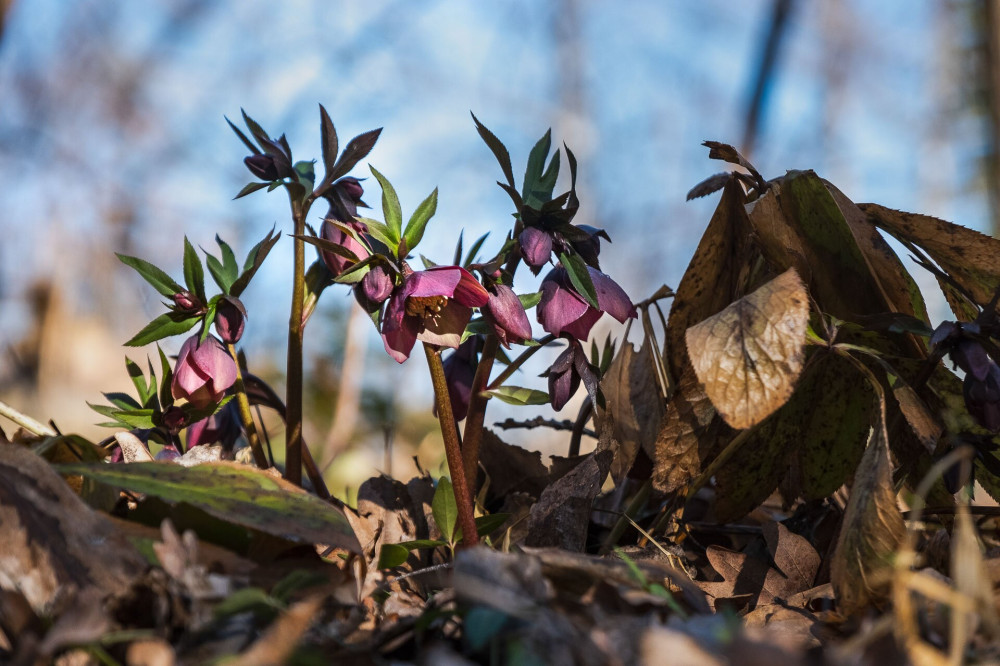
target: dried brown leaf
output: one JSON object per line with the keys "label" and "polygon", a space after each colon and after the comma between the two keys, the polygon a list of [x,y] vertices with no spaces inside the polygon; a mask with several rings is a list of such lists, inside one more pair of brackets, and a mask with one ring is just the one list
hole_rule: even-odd
{"label": "dried brown leaf", "polygon": [[713,175],[707,178],[696,185],[687,193],[686,198],[688,201],[705,196],[709,195],[723,188],[733,177],[732,172],[722,172]]}
{"label": "dried brown leaf", "polygon": [[677,384],[675,392],[667,406],[662,426],[656,440],[653,475],[654,486],[659,492],[671,493],[685,485],[700,472],[702,462],[708,455],[716,431],[727,428],[717,416],[716,411],[690,365],[681,376]]}
{"label": "dried brown leaf", "polygon": [[75,594],[96,588],[106,595],[121,593],[148,567],[145,560],[111,522],[87,506],[46,462],[26,448],[15,445],[1,445],[0,450],[0,545],[0,586],[14,586],[22,592],[37,613],[49,615],[59,603]]}
{"label": "dried brown leaf", "polygon": [[872,605],[880,605],[888,596],[891,567],[891,557],[901,542],[905,531],[903,519],[897,505],[892,478],[885,421],[885,404],[881,401],[868,447],[857,469],[831,564],[831,578],[841,614],[852,615]]}
{"label": "dried brown leaf", "polygon": [[747,159],[742,156],[736,148],[731,145],[714,141],[704,141],[702,145],[710,148],[709,158],[721,160],[733,164],[739,165],[748,171],[754,178],[758,184],[762,185],[766,182],[755,168]]}
{"label": "dried brown leaf", "polygon": [[572,551],[582,551],[586,543],[587,532],[593,500],[599,492],[610,467],[612,455],[611,450],[599,450],[589,456],[570,472],[546,488],[532,509],[529,518],[526,545],[536,547],[556,546]]}
{"label": "dried brown leaf", "polygon": [[326,594],[314,594],[294,604],[277,619],[248,649],[239,656],[239,663],[243,666],[271,666],[275,664],[287,663],[297,645],[321,609]]}
{"label": "dried brown leaf", "polygon": [[621,347],[601,381],[601,390],[605,398],[605,413],[611,416],[615,442],[619,443],[611,467],[612,478],[618,483],[625,477],[631,467],[640,448],[651,449],[656,441],[661,421],[666,409],[666,402],[659,387],[651,339],[646,337],[637,352],[627,340]]}
{"label": "dried brown leaf", "polygon": [[805,336],[809,315],[808,295],[802,282],[793,268],[728,307],[721,312],[688,329],[686,335],[688,353],[695,371],[718,412],[731,427],[741,429],[755,425],[782,406],[792,394],[795,383],[803,367]]}

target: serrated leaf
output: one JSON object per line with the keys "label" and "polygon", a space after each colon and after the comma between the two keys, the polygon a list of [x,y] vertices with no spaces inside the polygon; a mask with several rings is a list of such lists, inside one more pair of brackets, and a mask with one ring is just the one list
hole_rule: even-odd
{"label": "serrated leaf", "polygon": [[149,262],[138,258],[116,253],[121,262],[137,271],[141,276],[163,296],[170,298],[184,289],[162,270]]}
{"label": "serrated leaf", "polygon": [[333,282],[340,284],[355,284],[361,280],[368,273],[371,268],[371,264],[376,260],[377,255],[370,255],[364,259],[348,267],[337,276],[333,278]]}
{"label": "serrated leaf", "polygon": [[457,521],[457,505],[452,483],[448,477],[440,477],[431,505],[433,517],[438,528],[450,543],[454,543],[455,526]]}
{"label": "serrated leaf", "polygon": [[573,286],[579,295],[592,307],[596,309],[600,309],[597,298],[597,294],[585,262],[578,255],[563,252],[559,254],[560,261],[567,272]]}
{"label": "serrated leaf", "polygon": [[273,247],[280,240],[280,235],[274,234],[274,228],[268,232],[267,236],[254,246],[249,253],[244,263],[244,268],[242,273],[233,283],[230,288],[229,294],[235,297],[239,297],[249,284],[249,283]]}
{"label": "serrated leaf", "polygon": [[191,329],[195,324],[201,320],[201,316],[194,316],[173,312],[168,312],[157,317],[148,324],[127,342],[125,346],[139,347],[165,338],[183,333]]}
{"label": "serrated leaf", "polygon": [[203,304],[206,300],[204,282],[204,271],[199,257],[196,251],[185,235],[184,240],[183,266],[185,283],[189,291],[195,294]]}
{"label": "serrated leaf", "polygon": [[393,244],[389,247],[398,246],[401,239],[402,219],[401,207],[396,193],[390,182],[376,169],[372,165],[369,168],[380,184],[382,191],[382,207],[385,224]]}
{"label": "serrated leaf", "polygon": [[228,289],[232,284],[227,281],[223,265],[217,258],[210,254],[206,254],[206,265],[210,274],[217,285],[223,293],[228,293]]}
{"label": "serrated leaf", "polygon": [[147,385],[146,379],[142,369],[137,363],[126,357],[125,361],[127,372],[135,387],[139,396],[140,401],[144,403],[148,398],[150,389]]}
{"label": "serrated leaf", "polygon": [[493,153],[501,167],[507,181],[507,185],[512,188],[515,186],[511,161],[508,150],[500,140],[488,129],[482,124],[474,114],[470,112],[474,121],[478,133]]}
{"label": "serrated leaf", "polygon": [[431,194],[420,204],[411,216],[406,226],[403,236],[403,240],[406,244],[407,252],[412,252],[421,240],[428,221],[435,214],[437,206],[438,191],[436,187]]}
{"label": "serrated leaf", "polygon": [[857,469],[831,564],[831,581],[838,603],[838,611],[843,615],[848,616],[864,611],[872,605],[880,605],[888,597],[892,566],[892,557],[902,541],[905,531],[904,521],[898,507],[892,477],[885,420],[885,403],[881,400],[868,447]]}
{"label": "serrated leaf", "polygon": [[314,246],[322,250],[327,251],[347,259],[355,263],[359,261],[359,257],[353,252],[342,244],[333,242],[318,236],[300,235],[293,235],[292,237]]}
{"label": "serrated leaf", "polygon": [[527,388],[514,386],[502,386],[494,390],[485,392],[507,404],[518,405],[541,405],[549,403],[549,395],[545,392]]}
{"label": "serrated leaf", "polygon": [[712,175],[699,183],[689,190],[686,196],[687,201],[702,197],[707,196],[723,188],[733,177],[732,172],[723,172]]}
{"label": "serrated leaf", "polygon": [[529,154],[529,156],[522,186],[522,199],[531,206],[532,200],[532,194],[536,187],[545,167],[545,161],[551,146],[551,128],[536,143]]}
{"label": "serrated leaf", "polygon": [[241,198],[261,189],[269,187],[272,183],[255,181],[247,184],[234,196],[233,200]]}
{"label": "serrated leaf", "polygon": [[376,220],[368,218],[357,218],[366,225],[368,234],[373,238],[384,245],[396,256],[398,256],[399,239],[393,238],[391,230],[384,224]]}
{"label": "serrated leaf", "polygon": [[234,123],[224,116],[225,120],[231,128],[237,135],[244,144],[254,155],[258,155],[261,152],[257,146],[251,141],[245,135]]}
{"label": "serrated leaf", "polygon": [[134,409],[142,409],[142,406],[131,396],[125,393],[119,392],[106,392],[101,394],[111,403],[118,408],[127,410]]}
{"label": "serrated leaf", "polygon": [[241,113],[245,123],[250,132],[266,152],[268,143],[272,143],[269,136],[257,122],[255,121],[241,108]]}
{"label": "serrated leaf", "polygon": [[[560,153],[558,149],[553,155],[548,167],[536,183],[533,194],[536,201],[543,201],[552,197],[552,193],[558,177],[560,162]],[[569,192],[559,197],[568,203],[569,197]]]}
{"label": "serrated leaf", "polygon": [[759,423],[783,405],[791,395],[803,366],[805,334],[809,316],[808,293],[794,269],[789,270],[743,298],[733,303],[721,312],[688,329],[685,336],[688,354],[698,378],[719,414],[732,428],[743,429]]}
{"label": "serrated leaf", "polygon": [[322,154],[325,172],[325,180],[333,181],[331,175],[334,171],[337,156],[339,149],[338,136],[333,122],[324,106],[321,103],[319,106],[321,118],[321,132]]}
{"label": "serrated leaf", "polygon": [[154,409],[120,409],[109,415],[132,428],[152,429],[156,425],[153,420],[154,413]]}
{"label": "serrated leaf", "polygon": [[219,462],[187,467],[165,463],[139,463],[127,465],[92,465],[80,464],[59,466],[59,472],[66,474],[78,474],[134,492],[155,496],[169,503],[187,503],[223,520],[297,542],[333,546],[360,553],[360,546],[344,514],[334,506],[281,479],[242,464]]}
{"label": "serrated leaf", "polygon": [[348,143],[332,171],[332,176],[328,176],[332,181],[337,179],[351,171],[358,162],[369,154],[380,136],[382,128],[378,128],[364,133],[355,137]]}
{"label": "serrated leaf", "polygon": [[487,232],[475,241],[470,248],[462,265],[466,267],[476,260],[476,256],[482,247],[483,244],[490,234]]}

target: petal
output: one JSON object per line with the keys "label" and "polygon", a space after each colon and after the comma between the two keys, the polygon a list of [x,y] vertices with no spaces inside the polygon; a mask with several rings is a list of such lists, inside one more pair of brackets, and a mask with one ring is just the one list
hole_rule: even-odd
{"label": "petal", "polygon": [[385,349],[390,356],[400,363],[404,362],[408,357],[416,341],[416,337],[418,324],[411,318],[405,316],[405,288],[397,288],[391,296],[383,318],[381,333]]}
{"label": "petal", "polygon": [[412,273],[405,280],[405,297],[422,297],[441,296],[452,297],[462,278],[461,269],[453,266],[442,266]]}
{"label": "petal", "polygon": [[393,283],[385,268],[378,264],[369,270],[362,279],[361,284],[365,296],[372,304],[380,304],[391,294],[393,287]]}
{"label": "petal", "polygon": [[572,345],[557,358],[548,371],[548,386],[551,404],[554,410],[558,411],[562,409],[579,387],[580,378],[575,372],[573,366],[573,360],[576,348]]}
{"label": "petal", "polygon": [[472,315],[471,309],[455,301],[450,301],[435,318],[428,318],[423,321],[424,329],[416,336],[421,341],[445,347],[457,348],[460,344],[462,335]]}
{"label": "petal", "polygon": [[589,306],[583,316],[563,328],[563,334],[568,334],[578,340],[587,340],[594,325],[600,319],[602,312]]}
{"label": "petal", "polygon": [[198,336],[194,335],[186,340],[181,349],[175,366],[171,386],[171,393],[175,399],[186,398],[204,385],[208,379],[207,375],[200,372],[191,360],[191,350],[197,346]]}
{"label": "petal", "polygon": [[965,372],[972,375],[978,380],[985,380],[990,370],[991,365],[995,365],[979,342],[968,339],[963,339],[950,351],[950,358],[955,363]]}
{"label": "petal", "polygon": [[560,286],[556,280],[547,279],[542,284],[542,296],[536,310],[537,319],[546,331],[554,335],[560,335],[565,328],[585,315],[592,308],[578,295]]}
{"label": "petal", "polygon": [[526,263],[534,269],[538,269],[550,260],[552,249],[552,237],[543,230],[533,227],[525,227],[518,238],[521,251]]}
{"label": "petal", "polygon": [[481,307],[487,304],[489,297],[489,293],[486,289],[473,275],[463,268],[457,267],[460,272],[461,277],[459,283],[455,289],[453,298],[461,304],[470,307]]}
{"label": "petal", "polygon": [[629,318],[635,318],[637,314],[636,310],[630,299],[623,289],[607,275],[588,266],[588,270],[596,291],[598,304],[601,310],[609,314],[622,323]]}
{"label": "petal", "polygon": [[489,296],[489,300],[485,308],[487,317],[500,341],[505,347],[509,347],[509,342],[521,342],[532,337],[531,326],[524,308],[519,298],[509,286],[501,284],[495,284]]}
{"label": "petal", "polygon": [[212,392],[216,394],[222,393],[235,383],[237,371],[235,361],[223,345],[216,337],[209,335],[201,344],[193,349],[189,356],[189,363],[193,364],[210,382]]}

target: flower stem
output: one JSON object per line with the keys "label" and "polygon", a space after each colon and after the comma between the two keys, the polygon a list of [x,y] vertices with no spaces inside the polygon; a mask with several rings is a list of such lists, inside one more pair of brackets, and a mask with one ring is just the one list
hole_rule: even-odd
{"label": "flower stem", "polygon": [[497,335],[489,334],[486,338],[473,381],[462,442],[462,453],[466,480],[473,495],[476,491],[476,484],[478,473],[479,450],[487,405],[490,396],[484,393],[490,376],[499,345]]}
{"label": "flower stem", "polygon": [[260,469],[267,469],[269,465],[268,460],[259,439],[255,424],[252,416],[237,352],[235,344],[227,344],[227,348],[236,365],[236,380],[234,386],[240,418],[256,464]]}
{"label": "flower stem", "polygon": [[289,327],[286,372],[286,436],[285,479],[297,485],[301,485],[302,469],[302,402],[303,380],[303,316],[305,285],[305,254],[304,243],[300,238],[305,232],[305,217],[311,203],[310,198],[304,203],[292,197],[292,208],[294,227],[294,253],[293,288]]}
{"label": "flower stem", "polygon": [[458,521],[463,533],[463,545],[468,547],[478,544],[478,539],[471,494],[467,483],[461,448],[448,392],[447,383],[442,362],[438,351],[429,344],[423,343],[434,390],[437,411],[445,447],[447,461],[455,494],[458,514]]}

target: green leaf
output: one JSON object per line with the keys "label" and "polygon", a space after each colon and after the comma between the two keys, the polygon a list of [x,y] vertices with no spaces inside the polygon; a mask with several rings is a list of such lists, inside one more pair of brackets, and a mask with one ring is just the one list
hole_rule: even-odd
{"label": "green leaf", "polygon": [[368,218],[357,218],[366,225],[368,233],[371,237],[386,246],[394,255],[398,257],[399,243],[399,239],[392,236],[392,231],[384,224],[376,220]]}
{"label": "green leaf", "polygon": [[235,297],[239,297],[249,284],[250,281],[261,265],[270,251],[280,238],[280,235],[274,233],[274,228],[268,232],[267,236],[254,246],[248,254],[244,264],[243,272],[231,286],[229,294]]}
{"label": "green leaf", "polygon": [[256,181],[246,184],[233,199],[235,200],[241,198],[259,190],[270,186],[270,183],[264,182],[258,182]]}
{"label": "green leaf", "polygon": [[204,271],[200,260],[194,248],[185,235],[184,240],[184,249],[183,266],[185,283],[189,291],[195,294],[203,304],[206,300],[204,282]]}
{"label": "green leaf", "polygon": [[530,153],[526,168],[522,189],[522,197],[527,204],[531,206],[532,193],[536,188],[537,183],[542,177],[542,173],[545,166],[545,161],[551,146],[551,129],[549,129],[535,145]]}
{"label": "green leaf", "polygon": [[431,194],[419,205],[410,218],[408,222],[403,235],[403,239],[409,252],[413,251],[422,238],[427,223],[436,211],[438,194],[436,187]]}
{"label": "green leaf", "polygon": [[536,200],[540,202],[552,198],[552,193],[558,177],[560,162],[560,153],[558,149],[553,155],[548,168],[538,181],[535,186],[533,194]]}
{"label": "green leaf", "polygon": [[127,410],[134,409],[141,409],[142,407],[133,397],[121,392],[106,392],[102,394],[107,400],[118,408]]}
{"label": "green leaf", "polygon": [[536,390],[522,387],[512,386],[502,386],[497,389],[485,392],[489,394],[503,402],[514,405],[541,405],[549,403],[550,399],[546,392]]}
{"label": "green leaf", "polygon": [[275,536],[307,544],[321,543],[360,553],[360,546],[346,518],[340,509],[282,480],[248,466],[235,463],[206,463],[190,468],[172,464],[155,462],[124,465],[98,465],[76,464],[58,466],[60,473],[81,475],[134,492],[155,496],[169,503],[185,503],[195,506],[220,519]]}
{"label": "green leaf", "polygon": [[255,155],[260,154],[260,151],[256,145],[251,141],[246,136],[234,123],[224,116],[226,121],[232,129],[251,152]]}
{"label": "green leaf", "polygon": [[588,304],[597,309],[600,309],[598,304],[596,291],[586,265],[578,255],[566,253],[560,253],[559,258],[562,264],[566,269],[572,284],[578,293]]}
{"label": "green leaf", "polygon": [[158,340],[183,333],[191,329],[202,318],[198,316],[192,316],[175,312],[168,312],[157,317],[128,341],[125,346],[139,347]]}
{"label": "green leaf", "polygon": [[173,398],[171,390],[173,372],[167,356],[158,344],[157,349],[161,364],[161,372],[162,376],[159,387],[159,394],[160,402],[164,410],[173,405]]}
{"label": "green leaf", "polygon": [[148,429],[152,428],[156,425],[153,420],[154,409],[121,409],[109,415],[133,428],[141,428]]}
{"label": "green leaf", "polygon": [[506,513],[494,513],[475,518],[477,532],[480,537],[484,537],[490,534],[502,526],[512,514]]}
{"label": "green leaf", "polygon": [[517,295],[525,311],[534,307],[541,301],[542,292],[539,291],[534,293]]}
{"label": "green leaf", "polygon": [[223,259],[222,263],[224,273],[230,283],[238,277],[239,270],[235,254],[231,247],[217,235],[215,239],[221,250]]}
{"label": "green leaf", "polygon": [[376,260],[377,255],[370,255],[370,256],[348,267],[339,275],[333,278],[333,282],[340,284],[354,284],[361,281],[371,268],[372,263]]}
{"label": "green leaf", "polygon": [[271,590],[271,596],[281,602],[286,603],[291,601],[296,592],[328,585],[330,581],[328,575],[323,572],[297,569],[291,572],[273,586]]}
{"label": "green leaf", "polygon": [[254,587],[248,587],[236,591],[220,602],[212,610],[215,618],[225,618],[248,612],[261,619],[272,618],[285,608],[283,604],[260,588]]}
{"label": "green leaf", "polygon": [[490,234],[487,232],[474,242],[470,248],[463,264],[466,267],[474,261],[484,242]]}
{"label": "green leaf", "polygon": [[515,186],[510,156],[508,150],[500,140],[478,120],[474,114],[471,114],[479,134],[495,156],[507,180],[507,184],[511,189]]}
{"label": "green leaf", "polygon": [[138,258],[116,253],[121,262],[133,268],[151,285],[163,296],[170,298],[184,289],[158,267],[144,260]]}
{"label": "green leaf", "polygon": [[265,130],[245,112],[245,110],[241,109],[242,116],[247,127],[251,132],[255,139],[259,142],[267,153],[268,144],[273,143]]}
{"label": "green leaf", "polygon": [[454,543],[455,526],[457,521],[457,504],[452,483],[448,477],[441,477],[432,500],[432,514],[436,524],[449,543]]}
{"label": "green leaf", "polygon": [[155,394],[155,387],[147,387],[145,376],[140,366],[126,356],[125,361],[127,371],[137,391],[141,402],[145,403],[148,398],[151,388]]}
{"label": "green leaf", "polygon": [[333,122],[324,106],[320,103],[322,154],[325,172],[325,180],[332,180],[331,176],[334,170],[339,149],[338,136]]}
{"label": "green leaf", "polygon": [[376,169],[370,165],[370,170],[379,182],[382,189],[382,203],[383,215],[390,237],[393,241],[393,245],[389,247],[398,246],[401,239],[402,219],[401,207],[396,193],[390,182]]}
{"label": "green leaf", "polygon": [[402,565],[408,559],[410,551],[404,546],[397,544],[384,544],[381,548],[377,568],[380,569],[387,569],[396,567]]}
{"label": "green leaf", "polygon": [[292,237],[314,246],[321,250],[327,251],[350,260],[355,263],[359,262],[359,257],[353,252],[340,243],[336,243],[317,236],[301,235],[293,235]]}

